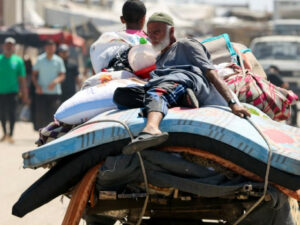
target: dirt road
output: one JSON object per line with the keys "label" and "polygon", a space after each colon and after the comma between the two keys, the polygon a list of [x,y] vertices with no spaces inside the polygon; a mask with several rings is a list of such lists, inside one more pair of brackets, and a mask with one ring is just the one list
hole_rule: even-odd
{"label": "dirt road", "polygon": [[[62,204],[60,196],[49,203],[24,216],[23,218],[16,217],[11,214],[11,210],[13,205],[24,191],[36,180],[46,172],[46,169],[39,169],[35,170],[22,168],[23,162],[21,155],[24,152],[35,148],[34,141],[38,138],[38,133],[34,131],[30,123],[18,122],[15,128],[15,132],[14,136],[15,140],[15,144],[10,144],[6,142],[1,142],[0,145],[0,225],[57,225],[61,224],[69,201],[65,196]],[[0,132],[0,137],[2,137],[2,129]],[[80,225],[85,224],[81,222]]]}

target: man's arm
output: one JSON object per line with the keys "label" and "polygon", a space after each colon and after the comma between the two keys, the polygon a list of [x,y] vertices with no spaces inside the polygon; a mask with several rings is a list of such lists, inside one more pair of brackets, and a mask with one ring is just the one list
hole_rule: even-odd
{"label": "man's arm", "polygon": [[61,57],[57,56],[59,58],[57,59],[58,65],[58,74],[54,80],[48,85],[48,90],[53,90],[57,84],[62,83],[65,79],[66,75],[65,77],[66,70],[64,62]]}
{"label": "man's arm", "polygon": [[28,91],[26,83],[26,81],[25,77],[19,76],[18,79],[21,93],[22,99],[24,104],[30,104],[30,101],[28,97]]}
{"label": "man's arm", "polygon": [[20,58],[20,60],[18,64],[18,81],[21,94],[22,100],[24,104],[30,104],[30,101],[28,97],[28,92],[26,78],[26,71],[25,67],[24,60]]}
{"label": "man's arm", "polygon": [[[229,89],[225,83],[218,75],[214,70],[206,70],[206,74],[205,74],[210,81],[216,88],[228,103],[233,97]],[[249,117],[251,116],[247,109],[240,105],[236,104],[230,104],[230,107],[231,109],[234,114],[239,116],[242,117],[248,116]]]}
{"label": "man's arm", "polygon": [[32,81],[35,87],[36,91],[37,94],[41,94],[43,93],[42,90],[41,86],[39,85],[37,80],[38,78],[38,71],[34,70],[33,70],[31,78],[32,78]]}
{"label": "man's arm", "polygon": [[65,79],[65,73],[59,73],[59,75],[49,84],[48,88],[49,90],[53,90],[56,85],[64,81]]}

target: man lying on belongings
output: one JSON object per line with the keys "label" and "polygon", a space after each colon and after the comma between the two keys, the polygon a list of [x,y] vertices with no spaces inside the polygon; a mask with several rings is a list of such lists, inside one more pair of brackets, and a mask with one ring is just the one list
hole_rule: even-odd
{"label": "man lying on belongings", "polygon": [[149,19],[147,25],[148,36],[152,43],[154,49],[160,52],[157,58],[156,65],[156,69],[151,74],[152,79],[143,87],[129,87],[116,89],[114,96],[114,102],[121,108],[143,108],[143,115],[147,116],[147,122],[145,127],[141,133],[128,145],[124,147],[123,152],[128,154],[161,144],[166,141],[168,137],[168,133],[160,131],[158,126],[170,107],[181,106],[195,107],[207,105],[218,105],[229,106],[233,113],[241,117],[251,116],[248,110],[236,103],[229,89],[221,78],[218,77],[210,60],[210,56],[205,47],[198,41],[191,39],[184,39],[177,42],[174,33],[174,23],[172,18],[168,15],[164,13],[154,13]]}

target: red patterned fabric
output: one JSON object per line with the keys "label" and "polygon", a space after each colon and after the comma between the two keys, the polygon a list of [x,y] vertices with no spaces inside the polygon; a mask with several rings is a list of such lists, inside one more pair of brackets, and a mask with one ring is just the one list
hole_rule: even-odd
{"label": "red patterned fabric", "polygon": [[254,105],[265,113],[274,120],[279,121],[285,120],[289,118],[291,114],[290,106],[298,100],[298,96],[292,91],[281,88],[274,85],[260,76],[256,75],[249,71],[246,72],[244,77],[239,67],[235,65],[230,65],[237,73],[227,76],[224,79],[228,86],[233,92],[237,94],[238,99],[242,102],[248,103]]}

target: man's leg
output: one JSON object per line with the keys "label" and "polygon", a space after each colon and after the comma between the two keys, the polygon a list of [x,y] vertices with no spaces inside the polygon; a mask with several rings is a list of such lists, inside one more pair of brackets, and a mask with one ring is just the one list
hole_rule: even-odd
{"label": "man's leg", "polygon": [[48,101],[47,108],[47,113],[45,115],[45,125],[43,127],[48,125],[49,123],[53,121],[55,112],[56,112],[59,106],[61,101],[60,100],[60,95],[46,95],[47,101]]}
{"label": "man's leg", "polygon": [[2,109],[0,111],[0,115],[1,123],[3,131],[3,138],[2,136],[0,140],[1,142],[5,140],[7,135],[6,124],[7,107],[6,101],[7,103],[6,95],[0,95],[0,104]]}
{"label": "man's leg", "polygon": [[47,103],[46,95],[40,94],[36,94],[36,102],[35,106],[36,120],[36,125],[37,129],[43,128],[46,124],[47,126],[47,122],[45,122],[45,118],[47,113],[48,107],[47,108],[48,101]]}
{"label": "man's leg", "polygon": [[167,82],[166,83],[162,83],[157,86],[149,88],[146,93],[145,100],[145,111],[147,114],[147,122],[146,126],[143,131],[148,132],[154,134],[161,133],[159,129],[159,125],[164,116],[167,114],[168,108],[178,106],[180,101],[181,101],[183,96],[186,92],[186,87],[180,84]]}
{"label": "man's leg", "polygon": [[169,107],[177,106],[182,97],[186,91],[186,87],[182,85],[175,83],[165,82],[167,83],[162,83],[154,87],[150,87],[147,91],[145,97],[145,112],[147,116],[147,122],[145,127],[138,137],[134,139],[131,143],[123,148],[123,153],[130,154],[148,148],[159,145],[166,141],[169,135],[166,132],[162,133],[159,128],[160,123],[163,118],[167,113]]}
{"label": "man's leg", "polygon": [[16,111],[17,99],[16,101],[17,94],[13,93],[15,94],[9,94],[8,97],[8,114],[10,129],[9,133],[8,140],[11,144],[12,143],[15,141],[12,138],[15,124],[16,118]]}
{"label": "man's leg", "polygon": [[126,108],[140,108],[144,107],[145,91],[145,90],[143,86],[138,86],[136,87],[131,87],[117,88],[114,93],[113,100],[116,105],[121,109]]}
{"label": "man's leg", "polygon": [[149,112],[147,116],[147,120],[145,128],[144,127],[143,132],[149,133],[152,134],[160,134],[162,133],[159,128],[160,123],[163,118],[163,113],[159,112]]}

